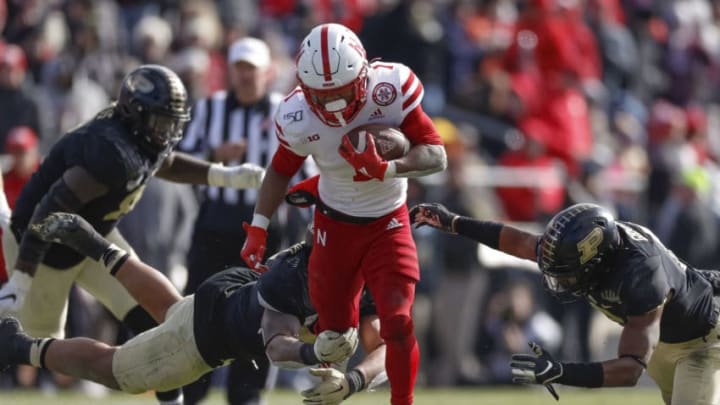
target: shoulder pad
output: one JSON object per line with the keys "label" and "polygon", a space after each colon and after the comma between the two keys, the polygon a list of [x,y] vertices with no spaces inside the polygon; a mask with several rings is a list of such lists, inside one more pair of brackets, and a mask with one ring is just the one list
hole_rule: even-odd
{"label": "shoulder pad", "polygon": [[84,156],[87,168],[92,173],[100,173],[110,184],[121,185],[125,186],[128,181],[134,181],[142,176],[146,158],[142,155],[138,147],[128,139],[123,127],[116,122],[114,126],[111,120],[102,120],[88,127],[83,142]]}
{"label": "shoulder pad", "polygon": [[275,115],[276,133],[281,142],[292,147],[300,142],[305,134],[309,131],[313,117],[312,112],[308,107],[302,92],[298,87],[285,97],[278,107]]}

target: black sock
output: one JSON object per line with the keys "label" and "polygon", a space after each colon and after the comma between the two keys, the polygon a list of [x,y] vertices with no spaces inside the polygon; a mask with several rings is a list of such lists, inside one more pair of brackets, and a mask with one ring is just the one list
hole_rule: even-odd
{"label": "black sock", "polygon": [[161,392],[156,392],[155,395],[158,401],[163,403],[180,402],[178,401],[183,395],[182,389],[178,388],[173,390]]}

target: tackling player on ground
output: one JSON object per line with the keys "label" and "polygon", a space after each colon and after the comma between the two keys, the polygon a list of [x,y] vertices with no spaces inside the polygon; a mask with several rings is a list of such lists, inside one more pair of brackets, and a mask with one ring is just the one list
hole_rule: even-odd
{"label": "tackling player on ground", "polygon": [[[98,382],[112,388],[135,394],[153,389],[168,390],[187,384],[214,368],[232,361],[253,361],[267,355],[274,364],[286,368],[316,366],[320,363],[343,363],[352,355],[358,345],[358,330],[352,329],[347,335],[326,331],[310,344],[300,339],[311,337],[308,332],[316,318],[307,290],[307,264],[312,245],[302,242],[278,253],[268,260],[269,271],[262,275],[247,268],[232,268],[219,273],[201,284],[196,294],[183,298],[160,273],[99,235],[85,220],[75,214],[53,213],[29,231],[41,239],[65,244],[99,263],[107,273],[112,273],[143,307],[162,323],[116,348],[84,337],[64,340],[34,339],[26,335],[13,317],[0,320],[0,370],[12,364],[27,364]],[[346,373],[332,368],[312,368],[311,373],[322,378],[322,382],[302,393],[308,405],[336,405],[354,393],[364,389],[384,371],[385,347],[379,332],[379,324],[372,299],[365,291],[360,304],[361,321],[359,335],[368,356]]]}
{"label": "tackling player on ground", "polygon": [[570,363],[557,361],[532,342],[533,355],[515,353],[510,364],[514,382],[547,385],[553,383],[593,388],[600,387],[634,386],[645,369],[658,385],[666,404],[717,405],[720,401],[720,327],[717,322],[720,309],[720,272],[695,269],[680,261],[670,250],[666,249],[651,231],[637,224],[615,220],[607,210],[594,204],[580,204],[569,207],[554,216],[540,236],[497,222],[477,220],[460,216],[447,210],[443,205],[435,204],[419,204],[410,211],[411,218],[418,226],[427,225],[471,238],[490,247],[520,258],[537,262],[542,273],[545,289],[558,297],[584,299],[612,320],[623,326],[617,358],[596,363]]}

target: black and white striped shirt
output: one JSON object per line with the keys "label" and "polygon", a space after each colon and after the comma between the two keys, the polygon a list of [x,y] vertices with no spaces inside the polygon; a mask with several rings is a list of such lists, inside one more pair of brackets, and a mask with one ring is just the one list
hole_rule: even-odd
{"label": "black and white striped shirt", "polygon": [[[213,151],[225,142],[245,140],[246,146],[245,156],[243,160],[224,162],[229,166],[248,162],[267,167],[278,145],[278,141],[274,133],[273,118],[276,110],[283,97],[280,93],[270,93],[253,105],[240,105],[232,92],[223,90],[213,93],[210,97],[199,100],[194,106],[192,119],[179,146],[180,150],[191,154],[201,159],[208,159]],[[220,232],[242,232],[242,222],[251,220],[258,192],[254,189],[240,190],[210,186],[199,186],[201,204],[196,223],[196,228]]]}

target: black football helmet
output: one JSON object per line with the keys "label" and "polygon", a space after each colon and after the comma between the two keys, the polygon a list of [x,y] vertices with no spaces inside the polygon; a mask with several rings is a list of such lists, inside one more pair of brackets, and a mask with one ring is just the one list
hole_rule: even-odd
{"label": "black football helmet", "polygon": [[608,257],[620,244],[619,233],[613,215],[607,210],[595,204],[577,204],[565,209],[554,216],[548,224],[538,246],[538,264],[543,274],[543,284],[550,293],[563,299],[584,296],[595,288],[601,275],[609,269]]}
{"label": "black football helmet", "polygon": [[133,135],[137,136],[143,146],[154,152],[160,152],[172,147],[182,138],[184,127],[190,117],[187,93],[184,85],[181,80],[172,70],[160,65],[142,65],[130,72],[123,80],[119,93],[115,109],[129,124]]}

